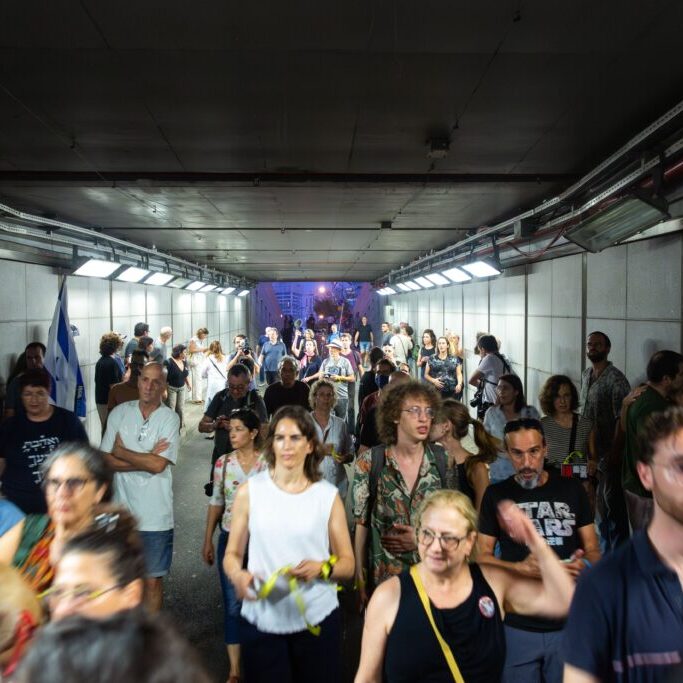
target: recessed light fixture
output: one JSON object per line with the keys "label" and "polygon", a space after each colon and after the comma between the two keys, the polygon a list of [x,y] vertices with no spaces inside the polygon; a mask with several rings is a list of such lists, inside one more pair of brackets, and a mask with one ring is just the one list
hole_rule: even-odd
{"label": "recessed light fixture", "polygon": [[106,278],[113,274],[121,265],[121,264],[115,262],[98,259],[88,259],[79,267],[72,274],[81,276]]}
{"label": "recessed light fixture", "polygon": [[175,277],[171,274],[165,273],[154,273],[145,279],[144,284],[152,285],[156,286],[160,286],[168,284]]}
{"label": "recessed light fixture", "polygon": [[174,288],[183,289],[193,280],[186,278],[178,277],[168,284],[168,286]]}
{"label": "recessed light fixture", "polygon": [[410,280],[405,283],[411,290],[416,291],[421,289],[421,286],[414,281]]}
{"label": "recessed light fixture", "polygon": [[227,295],[235,291],[236,288],[234,287],[228,287],[224,289],[222,293]]}
{"label": "recessed light fixture", "polygon": [[468,281],[472,279],[470,275],[459,268],[455,267],[448,270],[442,272],[443,275],[453,282],[457,283],[464,282]]}
{"label": "recessed light fixture", "polygon": [[436,285],[445,285],[449,284],[449,280],[439,273],[426,274],[426,278],[432,282]]}
{"label": "recessed light fixture", "polygon": [[200,289],[199,290],[200,293],[208,292],[212,291],[216,289],[216,286],[214,285],[206,285]]}
{"label": "recessed light fixture", "polygon": [[185,287],[185,289],[196,292],[200,290],[207,285],[206,284],[206,283],[199,281],[193,281]]}
{"label": "recessed light fixture", "polygon": [[405,292],[410,292],[411,290],[406,284],[402,283],[398,283],[398,285],[396,286],[400,287],[398,288]]}
{"label": "recessed light fixture", "polygon": [[249,294],[249,289],[244,289],[237,294],[238,297],[244,297]]}
{"label": "recessed light fixture", "polygon": [[434,283],[430,282],[427,278],[421,276],[416,278],[415,279],[415,283],[416,282],[420,285],[425,288],[430,288],[435,286]]}
{"label": "recessed light fixture", "polygon": [[116,280],[127,282],[134,283],[140,282],[144,277],[148,275],[150,271],[145,269],[140,268],[131,266],[124,269],[120,274],[116,276]]}

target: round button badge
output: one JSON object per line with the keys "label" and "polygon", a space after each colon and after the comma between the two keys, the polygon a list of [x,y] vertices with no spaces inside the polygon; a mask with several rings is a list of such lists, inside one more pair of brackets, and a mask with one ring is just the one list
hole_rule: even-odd
{"label": "round button badge", "polygon": [[490,619],[495,615],[495,606],[493,601],[489,596],[484,596],[479,599],[478,606],[481,613],[485,618]]}

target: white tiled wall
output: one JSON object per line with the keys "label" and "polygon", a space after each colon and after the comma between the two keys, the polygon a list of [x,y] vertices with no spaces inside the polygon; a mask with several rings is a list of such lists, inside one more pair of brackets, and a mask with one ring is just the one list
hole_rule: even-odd
{"label": "white tiled wall", "polygon": [[[116,282],[89,278],[69,277],[67,281],[70,323],[78,328],[79,335],[74,338],[85,383],[88,409],[86,427],[93,443],[99,443],[100,427],[94,400],[94,366],[99,358],[99,340],[103,333],[113,330],[131,337],[136,321],[149,322],[151,335],[157,338],[161,327],[169,325],[175,330],[168,347],[181,342],[186,343],[198,327],[208,327],[211,341],[218,338],[226,351],[232,348],[232,336],[247,329],[246,306],[233,296],[224,297],[213,294],[198,294],[166,288]],[[58,294],[59,278],[49,267],[0,260],[0,384],[4,384],[14,362],[29,341],[40,341],[46,344]]]}
{"label": "white tiled wall", "polygon": [[538,392],[551,374],[567,374],[578,384],[584,365],[584,335],[596,330],[604,331],[612,340],[610,359],[634,383],[643,380],[648,359],[657,349],[681,350],[683,236],[677,234],[615,247],[598,254],[580,254],[533,264],[508,271],[500,278],[390,297],[387,303],[395,307],[395,321],[406,320],[415,326],[419,336],[425,327],[432,327],[439,336],[446,327],[462,334],[466,357],[466,374],[471,373],[479,360],[472,353],[476,331],[489,330],[502,341],[501,351],[512,360],[513,367],[524,381],[528,401],[538,406]]}

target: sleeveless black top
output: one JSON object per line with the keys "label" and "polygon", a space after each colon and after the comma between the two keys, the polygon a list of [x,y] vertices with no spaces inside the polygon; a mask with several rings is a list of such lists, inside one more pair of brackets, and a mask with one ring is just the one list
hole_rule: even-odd
{"label": "sleeveless black top", "polygon": [[464,462],[456,465],[458,477],[458,488],[461,492],[469,497],[473,505],[475,504],[475,500],[476,494],[468,479]]}
{"label": "sleeveless black top", "polygon": [[[462,604],[452,609],[439,609],[431,604],[434,620],[442,636],[450,646],[465,683],[493,683],[500,681],[505,658],[505,636],[499,607],[495,594],[485,579],[478,565],[471,563],[470,568],[473,581],[472,592]],[[395,621],[388,636],[384,664],[384,683],[452,683],[453,679],[442,651],[425,612],[413,581],[408,571],[399,576],[401,591],[399,606]]]}

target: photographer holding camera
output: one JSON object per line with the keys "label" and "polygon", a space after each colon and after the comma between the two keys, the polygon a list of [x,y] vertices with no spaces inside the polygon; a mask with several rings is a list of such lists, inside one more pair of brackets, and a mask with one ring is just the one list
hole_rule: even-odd
{"label": "photographer holding camera", "polygon": [[237,334],[234,338],[234,351],[228,356],[227,371],[237,364],[244,363],[245,360],[250,361],[253,366],[253,371],[250,366],[249,361],[246,364],[252,372],[252,379],[249,386],[250,391],[257,388],[255,379],[260,370],[260,366],[257,361],[256,356],[250,345],[249,340],[244,334]]}

